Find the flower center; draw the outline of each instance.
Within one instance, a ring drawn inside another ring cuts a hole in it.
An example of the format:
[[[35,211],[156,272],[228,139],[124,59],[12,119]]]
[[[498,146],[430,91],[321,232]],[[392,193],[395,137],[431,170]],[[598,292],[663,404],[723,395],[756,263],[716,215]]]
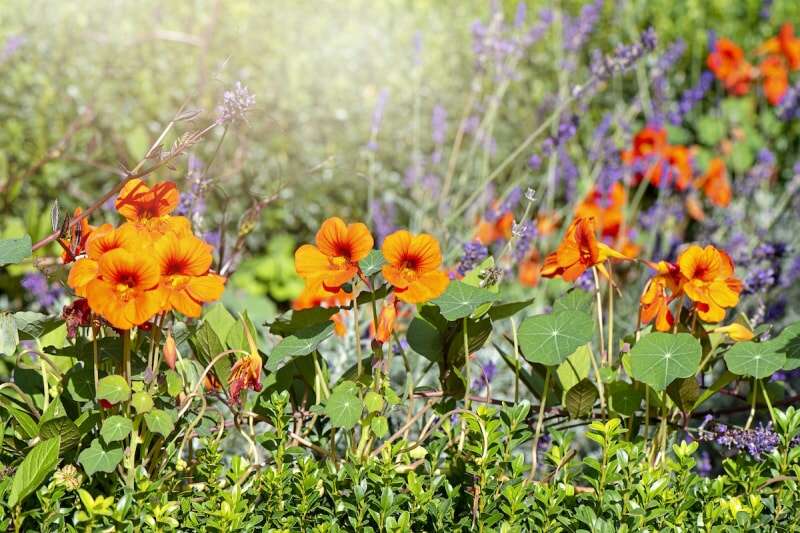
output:
[[[346,257],[342,256],[335,256],[329,260],[332,267],[338,270],[342,270],[346,269],[349,265],[349,261]]]

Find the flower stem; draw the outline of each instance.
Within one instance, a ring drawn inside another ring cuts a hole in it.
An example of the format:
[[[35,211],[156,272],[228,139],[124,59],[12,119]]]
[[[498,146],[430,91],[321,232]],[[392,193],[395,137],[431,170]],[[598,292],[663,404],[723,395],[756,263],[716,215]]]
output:
[[[514,352],[514,362],[515,366],[514,370],[515,374],[514,393],[514,402],[519,404],[519,390],[520,378],[519,369],[520,371],[519,352],[517,330],[515,321],[513,317],[510,318],[512,332]]]
[[[464,372],[465,380],[464,404],[467,411],[470,409],[470,376],[469,353],[468,330],[468,324],[467,317],[463,317],[463,338],[465,362]],[[459,445],[459,452],[463,450],[465,435],[467,430],[466,425],[466,419],[462,415],[462,430]]]
[[[130,387],[132,382],[131,375],[131,345],[130,330],[124,330],[122,335],[123,345],[123,371],[125,374],[128,386]]]
[[[535,475],[538,464],[538,445],[541,434],[548,393],[552,370],[552,366],[547,366],[546,369],[544,385],[540,401],[539,411],[532,446],[532,461],[530,474],[529,478],[533,479]]]
[[[751,426],[754,419],[756,408],[758,385],[759,381],[755,378],[753,380],[752,399],[750,412],[745,426],[745,430],[749,430]]]
[[[598,329],[600,337],[600,342],[601,366],[606,363],[606,358],[604,344],[605,344],[603,330],[603,324],[602,301],[599,278],[597,268],[593,265],[592,270],[595,286],[595,291],[597,306],[597,311]]]

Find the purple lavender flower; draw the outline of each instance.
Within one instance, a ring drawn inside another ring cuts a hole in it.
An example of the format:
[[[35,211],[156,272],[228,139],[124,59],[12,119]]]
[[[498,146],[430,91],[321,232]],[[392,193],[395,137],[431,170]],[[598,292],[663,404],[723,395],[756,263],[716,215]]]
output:
[[[530,222],[524,222],[513,229],[513,233],[518,237],[514,247],[513,254],[514,261],[517,263],[521,263],[527,256],[531,248],[532,243],[538,232],[536,226]]]
[[[607,80],[616,74],[627,72],[641,59],[655,48],[656,38],[653,28],[649,28],[640,35],[639,41],[626,45],[618,45],[613,54],[604,55],[597,51],[593,51],[590,69],[594,77],[593,84],[602,81]],[[583,87],[576,87],[574,91],[580,94],[587,89]]]
[[[385,238],[396,229],[395,223],[396,213],[396,209],[394,204],[390,202],[383,202],[375,199],[371,206],[373,226],[377,244],[381,244]]]
[[[575,284],[576,287],[582,290],[589,292],[594,290],[594,281],[593,276],[591,270],[587,270],[576,279]]]
[[[24,45],[27,39],[24,35],[16,34],[17,35],[12,35],[7,38],[3,47],[2,52],[0,52],[0,63],[7,61],[12,56]]]
[[[21,286],[35,299],[35,303],[43,310],[49,310],[58,300],[62,296],[63,292],[58,285],[51,285],[45,276],[41,272],[35,271],[24,275],[21,281]]]
[[[491,359],[481,366],[481,374],[474,379],[472,386],[476,393],[482,392],[484,388],[489,386],[495,377],[497,368],[495,363]]]
[[[577,181],[579,177],[579,172],[573,160],[563,146],[558,149],[558,177],[565,187],[565,195],[568,202],[572,202],[575,198],[576,193]]]
[[[514,27],[519,28],[523,26],[525,22],[527,15],[527,3],[523,0],[518,1],[514,21]]]
[[[800,82],[788,88],[778,106],[778,113],[781,119],[785,121],[789,121],[800,117]]]
[[[241,82],[237,81],[233,89],[224,92],[222,105],[218,108],[218,117],[217,122],[221,124],[227,124],[242,120],[246,120],[246,114],[255,103],[255,98]]]
[[[488,255],[488,249],[478,241],[469,241],[463,245],[464,254],[459,263],[456,270],[462,276],[477,267]]]
[[[670,122],[674,125],[680,125],[686,115],[688,115],[692,110],[705,96],[713,85],[714,75],[708,71],[704,71],[701,75],[699,81],[693,86],[682,93],[677,103],[676,108],[669,116]]]
[[[734,453],[746,453],[756,461],[762,460],[763,456],[776,449],[780,441],[779,436],[773,431],[771,422],[766,425],[760,424],[754,429],[745,429],[712,422],[708,424],[708,428],[700,431],[698,440],[714,443]]]
[[[370,139],[367,147],[369,150],[374,151],[378,149],[377,138],[383,118],[389,94],[388,89],[384,88],[378,94],[375,107],[373,111],[370,135]]]
[[[531,170],[536,171],[540,169],[541,167],[542,162],[541,157],[536,154],[532,154],[528,160],[528,165]]]
[[[602,13],[604,2],[603,0],[595,0],[594,2],[587,4],[582,7],[578,16],[574,18],[564,14],[563,28],[564,42],[565,49],[570,52],[574,52],[580,49],[585,44],[596,25]]]
[[[762,148],[758,153],[756,163],[747,173],[744,179],[737,182],[736,187],[737,193],[741,196],[751,196],[762,184],[770,179],[775,170],[776,159],[774,153],[767,148]]]
[[[713,468],[711,460],[711,456],[707,450],[702,450],[699,455],[699,459],[696,464],[696,469],[699,476],[704,477],[710,477],[712,472]]]
[[[777,281],[775,271],[771,268],[758,268],[746,276],[744,283],[743,294],[748,295],[767,291],[773,287]]]
[[[759,11],[759,15],[762,20],[766,20],[770,19],[773,0],[762,0],[761,7]]]
[[[188,189],[180,195],[180,200],[175,213],[180,216],[186,216],[197,224],[205,212],[206,206],[206,196],[212,180],[206,177],[203,168],[202,161],[191,153],[188,159],[188,172],[185,178],[189,185]]]

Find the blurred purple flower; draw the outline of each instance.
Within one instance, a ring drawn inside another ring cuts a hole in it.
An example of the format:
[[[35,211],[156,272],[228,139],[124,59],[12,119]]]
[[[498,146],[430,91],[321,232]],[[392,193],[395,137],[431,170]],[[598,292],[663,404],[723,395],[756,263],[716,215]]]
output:
[[[383,202],[379,200],[374,200],[371,206],[373,227],[376,238],[376,244],[380,245],[387,236],[396,230],[395,222],[396,216],[396,208],[394,204],[390,202]]]
[[[370,139],[367,146],[369,150],[374,151],[378,149],[377,136],[380,130],[380,129],[389,95],[388,89],[383,88],[378,94],[372,116],[370,135]]]
[[[714,78],[713,74],[708,71],[704,71],[701,75],[699,81],[693,86],[682,93],[676,105],[676,109],[670,113],[669,118],[670,122],[674,125],[680,125],[684,119],[700,101],[701,102],[712,86]]]
[[[21,281],[21,286],[35,299],[35,303],[43,310],[50,310],[63,294],[63,290],[58,285],[50,284],[47,278],[40,271],[34,271],[24,275]]]
[[[246,114],[256,102],[255,98],[241,82],[237,81],[233,89],[223,93],[223,100],[221,105],[218,109],[218,117],[217,122],[220,124],[227,124],[246,119]]]
[[[27,39],[23,34],[16,34],[8,37],[6,40],[1,53],[0,54],[0,63],[7,61],[11,57],[24,45]]]
[[[492,382],[496,374],[497,367],[494,361],[490,360],[481,365],[481,374],[474,379],[472,386],[476,393],[479,393]]]
[[[578,16],[573,18],[568,15],[564,14],[563,26],[564,46],[567,51],[574,52],[578,50],[585,44],[596,25],[602,13],[604,2],[603,0],[596,0],[582,7]]]
[[[456,269],[457,272],[462,276],[477,267],[488,255],[488,248],[476,240],[467,242],[463,246],[464,253]]]

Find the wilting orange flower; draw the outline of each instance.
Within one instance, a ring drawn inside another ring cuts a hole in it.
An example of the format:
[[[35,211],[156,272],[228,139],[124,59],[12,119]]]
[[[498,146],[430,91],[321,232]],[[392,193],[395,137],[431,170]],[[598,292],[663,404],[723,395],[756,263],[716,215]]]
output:
[[[546,237],[552,234],[560,227],[561,217],[558,213],[549,213],[540,211],[537,215],[537,232],[540,237]]]
[[[302,246],[295,252],[295,267],[298,274],[305,279],[308,285],[314,285],[320,282],[325,288],[332,289],[337,288],[351,280],[359,271],[358,261],[367,256],[372,248],[374,243],[372,236],[366,226],[362,223],[347,224],[337,216],[326,220],[316,235],[316,246],[308,244]]]
[[[499,240],[507,240],[511,238],[512,234],[512,229],[514,221],[513,213],[509,211],[499,216],[493,222],[485,219],[480,220],[475,237],[483,246],[488,246]]]
[[[345,315],[346,311],[342,310],[332,315],[330,318],[334,325],[334,332],[337,336],[342,337],[346,336],[347,329],[345,321]]]
[[[165,340],[162,352],[164,360],[167,365],[170,369],[174,369],[178,358],[178,351],[176,343],[170,330]]]
[[[796,70],[800,69],[800,40],[794,36],[792,24],[787,22],[783,24],[779,32],[778,36],[772,38],[763,43],[759,50],[760,53],[769,54],[781,54],[788,63],[792,70]]]
[[[85,252],[85,247],[88,239],[95,228],[90,225],[87,217],[82,219],[80,223],[74,227],[70,229],[69,236],[65,239],[59,239],[59,242],[64,249],[61,257],[64,264],[70,263]],[[82,209],[79,207],[74,210],[73,219],[78,218],[82,213]]]
[[[670,302],[682,293],[682,277],[677,265],[663,261],[657,263],[645,262],[652,268],[656,270],[656,274],[647,283],[640,299],[640,318],[643,325],[655,320],[655,328],[659,331],[669,331],[674,324],[674,318],[669,307]]]
[[[713,52],[708,56],[706,63],[708,67],[723,84],[727,90],[733,94],[740,96],[748,92],[750,83],[753,78],[752,66],[744,58],[744,54],[741,48],[729,39],[720,38],[716,41]]]
[[[258,393],[262,387],[260,380],[262,368],[262,360],[260,356],[255,342],[249,328],[245,326],[244,330],[250,349],[250,353],[237,361],[232,367],[228,380],[230,391],[230,397],[233,404],[239,403],[240,392],[248,387]]]
[[[158,262],[161,278],[160,292],[163,298],[161,306],[163,311],[177,310],[188,317],[199,317],[203,303],[219,299],[224,291],[224,277],[209,272],[212,261],[211,246],[193,235],[179,237],[174,234],[167,234],[155,244],[155,255]]]
[[[724,252],[710,245],[703,248],[696,245],[692,245],[678,256],[677,262],[681,273],[685,280],[682,287],[687,296],[693,301],[699,317],[707,322],[719,322],[725,317],[725,308],[734,307],[738,302],[742,286],[741,281],[733,276],[734,270],[734,265],[730,257]]]
[[[537,286],[540,278],[542,266],[539,253],[535,249],[519,264],[519,281],[523,286],[532,287]]]
[[[391,337],[394,330],[397,317],[397,301],[391,294],[386,300],[378,318],[378,322],[377,331],[374,332],[374,339],[378,342],[382,344],[388,341]]]
[[[141,254],[135,254],[123,248],[119,248],[103,254],[98,263],[97,276],[84,287],[89,305],[94,312],[101,315],[117,329],[128,329],[146,322],[160,309],[162,298],[161,292],[157,290],[160,278],[157,265],[154,260]]]
[[[441,270],[442,258],[439,244],[432,235],[424,234],[413,235],[407,231],[400,230],[386,237],[381,248],[383,255],[387,262],[382,269],[383,276],[393,287],[398,299],[410,303],[420,303],[428,301],[437,297],[443,293],[449,284],[449,277]]]
[[[340,288],[331,291],[324,288],[321,282],[307,284],[301,293],[292,303],[293,310],[300,310],[318,307],[339,307],[347,305],[352,298],[352,293],[347,292]]]
[[[727,326],[715,328],[712,332],[725,334],[731,339],[737,342],[742,342],[752,340],[755,335],[749,328],[741,324],[734,323]]]
[[[788,90],[789,86],[789,75],[783,59],[778,56],[769,56],[760,64],[759,68],[762,78],[762,85],[764,93],[768,101],[773,105],[778,105],[781,101]]]
[[[697,188],[703,191],[711,203],[719,207],[727,207],[730,203],[732,195],[731,185],[728,177],[724,161],[720,158],[715,158],[710,161],[708,169],[704,175],[695,184]]]
[[[609,258],[614,258],[626,260],[629,258],[614,250],[605,244],[597,241],[595,233],[595,221],[591,218],[576,218],[569,227],[563,240],[556,251],[549,254],[545,259],[540,275],[551,278],[558,276],[569,282],[574,281],[589,268],[595,266],[608,278],[608,273],[602,263]]]

